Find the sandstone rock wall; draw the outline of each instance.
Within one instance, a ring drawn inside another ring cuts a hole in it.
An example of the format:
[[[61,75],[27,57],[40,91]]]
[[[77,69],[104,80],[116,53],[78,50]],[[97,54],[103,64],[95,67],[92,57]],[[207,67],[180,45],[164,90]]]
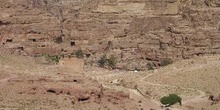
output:
[[[142,69],[146,69],[147,63],[151,63],[156,66],[160,65],[160,58],[171,58],[175,60],[190,58],[200,55],[209,54],[217,54],[220,52],[219,48],[220,18],[220,6],[218,0],[140,0],[3,0],[0,4],[0,41],[1,49],[20,50],[29,55],[38,54],[45,54],[46,51],[50,54],[67,54],[74,53],[81,48],[86,55],[86,62],[89,63],[96,62],[104,53],[108,56],[113,55],[118,59],[117,67],[120,68],[133,69],[136,67]]]

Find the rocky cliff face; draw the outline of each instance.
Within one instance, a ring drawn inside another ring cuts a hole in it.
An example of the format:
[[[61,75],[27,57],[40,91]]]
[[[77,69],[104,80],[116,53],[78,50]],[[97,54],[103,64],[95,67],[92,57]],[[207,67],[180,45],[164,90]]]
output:
[[[117,67],[120,68],[133,69],[136,67],[142,69],[146,69],[147,63],[151,63],[156,66],[160,65],[160,60],[163,58],[171,58],[174,60],[190,58],[200,55],[209,54],[216,54],[220,53],[220,4],[219,0],[134,0],[2,0],[0,4],[0,41],[1,49],[9,49],[15,52],[19,52],[30,55],[39,54],[68,54],[75,53],[80,48],[87,57],[85,58],[87,62],[93,62],[98,60],[101,55],[105,54],[108,56],[113,55],[118,59]]]

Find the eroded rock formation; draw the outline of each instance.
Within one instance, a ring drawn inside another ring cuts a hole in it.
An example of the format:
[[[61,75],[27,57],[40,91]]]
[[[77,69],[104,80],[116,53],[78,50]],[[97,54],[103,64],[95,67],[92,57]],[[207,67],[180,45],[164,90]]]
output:
[[[28,55],[41,54],[67,54],[74,53],[81,48],[88,58],[85,58],[87,62],[93,61],[97,61],[101,55],[106,54],[109,56],[113,54],[118,59],[117,68],[132,69],[136,68],[145,69],[148,62],[153,63],[155,66],[160,65],[160,58],[171,58],[175,60],[182,59],[191,58],[195,56],[207,54],[216,54],[220,53],[219,37],[220,29],[220,4],[219,0],[134,0],[2,0],[0,4],[0,44],[2,49],[8,49]]]

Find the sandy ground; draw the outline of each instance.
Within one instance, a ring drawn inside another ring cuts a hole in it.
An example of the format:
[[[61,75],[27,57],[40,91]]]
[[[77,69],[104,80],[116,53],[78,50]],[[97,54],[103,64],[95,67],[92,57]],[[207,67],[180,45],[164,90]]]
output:
[[[211,101],[207,100],[210,94],[218,94],[220,85],[219,72],[220,62],[219,61],[220,56],[206,56],[188,60],[180,61],[165,67],[156,70],[136,72],[132,71],[112,70],[108,70],[96,67],[85,66],[85,72],[74,72],[69,68],[62,68],[57,65],[44,64],[38,61],[40,59],[24,56],[20,56],[1,54],[0,59],[0,108],[32,109],[36,110],[41,109],[45,110],[58,109],[66,110],[70,109],[79,110],[151,110],[161,110],[159,99],[163,96],[173,93],[175,93],[181,96],[183,100],[183,106],[176,104],[169,109],[174,110],[218,110],[220,106],[219,104],[211,105]],[[48,92],[48,90],[52,90],[52,92]]]
[[[219,73],[220,59],[219,61],[220,55],[214,56],[206,56],[200,57],[193,59],[180,61],[165,67],[152,71],[136,72],[132,72],[115,70],[111,71],[98,69],[90,70],[86,73],[91,77],[96,80],[105,84],[110,84],[115,85],[121,87],[129,88],[131,90],[130,94],[134,94],[134,91],[136,91],[136,96],[142,95],[142,102],[146,102],[141,106],[147,110],[151,108],[159,109],[160,104],[159,99],[163,96],[173,93],[175,93],[181,96],[183,100],[183,106],[176,105],[169,109],[189,110],[193,109],[194,110],[202,110],[200,109],[209,110],[218,110],[220,104],[212,105],[211,107],[211,101],[208,100],[208,95],[212,94],[216,95],[219,94],[220,80]],[[149,106],[147,107],[143,105]],[[124,90],[127,91],[129,90]]]

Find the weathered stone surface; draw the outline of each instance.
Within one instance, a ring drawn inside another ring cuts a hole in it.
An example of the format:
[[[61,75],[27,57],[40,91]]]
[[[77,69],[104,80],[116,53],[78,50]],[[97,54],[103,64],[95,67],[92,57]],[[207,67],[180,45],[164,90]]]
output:
[[[168,57],[176,60],[184,58],[190,58],[196,55],[211,54],[219,53],[220,44],[219,46],[220,21],[220,5],[219,0],[204,0],[200,1],[192,0],[87,0],[83,1],[77,0],[64,0],[60,1],[46,0],[3,0],[0,4],[0,44],[2,49],[18,50],[25,55],[42,54],[68,54],[75,53],[78,49],[82,49],[84,53],[89,56],[85,58],[86,62],[97,61],[101,55],[105,54],[109,55],[114,54],[117,58],[118,63],[117,68],[133,69],[136,67],[138,68],[145,68],[148,62],[159,63],[161,58]],[[111,45],[107,43],[111,41]]]

